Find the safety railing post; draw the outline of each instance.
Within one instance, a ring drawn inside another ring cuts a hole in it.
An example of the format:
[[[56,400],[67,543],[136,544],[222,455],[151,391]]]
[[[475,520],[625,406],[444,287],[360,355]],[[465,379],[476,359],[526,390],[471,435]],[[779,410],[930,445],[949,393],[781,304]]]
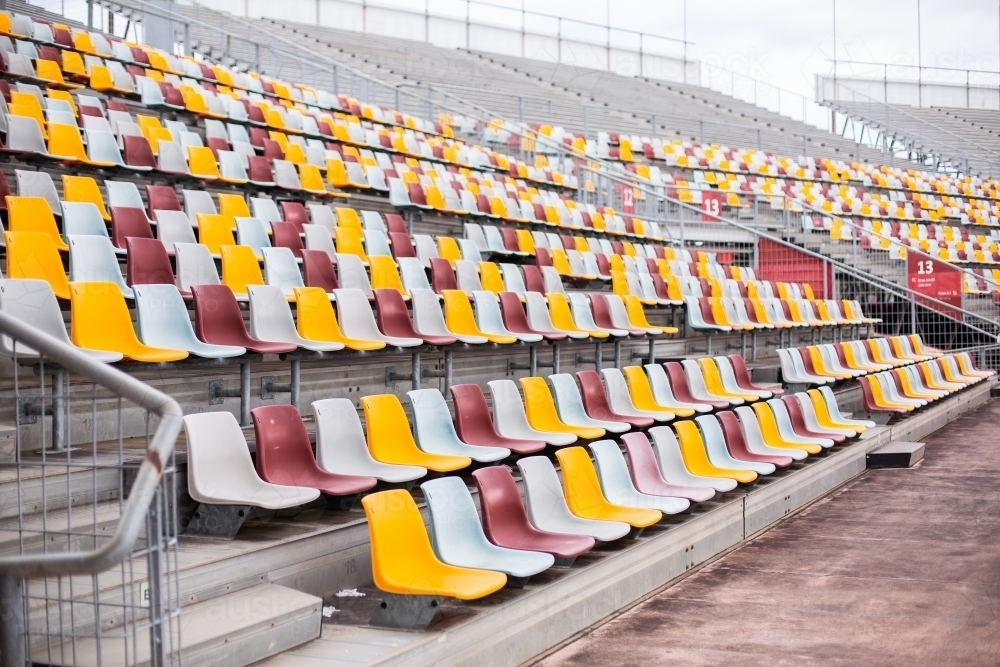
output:
[[[24,580],[11,574],[0,574],[0,658],[4,665],[19,666],[25,665],[25,625],[23,592]]]

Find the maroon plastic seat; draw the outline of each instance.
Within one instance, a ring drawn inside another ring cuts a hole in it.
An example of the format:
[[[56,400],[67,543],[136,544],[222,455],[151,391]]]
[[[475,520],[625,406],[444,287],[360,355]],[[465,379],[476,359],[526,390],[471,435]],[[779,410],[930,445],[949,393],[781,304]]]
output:
[[[502,319],[506,328],[514,334],[536,334],[541,335],[548,340],[564,340],[568,334],[557,332],[540,332],[533,329],[527,321],[525,311],[519,296],[512,292],[500,292],[499,299]]]
[[[669,294],[667,286],[665,282],[658,272],[654,272],[650,273],[654,288],[657,298],[665,300],[672,300]]]
[[[770,392],[775,395],[779,395],[783,393],[783,389],[778,387],[770,388],[765,388],[754,384],[750,377],[748,369],[742,356],[738,354],[732,354],[728,356],[733,368],[736,381],[739,388],[752,392],[761,391]]]
[[[112,219],[112,228],[111,239],[114,246],[122,249],[126,249],[126,239],[130,237],[136,237],[148,239],[154,239],[152,230],[144,210],[140,208],[111,206],[110,210]]]
[[[530,523],[518,489],[509,469],[500,465],[477,470],[472,473],[478,490],[482,514],[483,529],[488,539],[497,546],[515,549],[548,553],[555,557],[557,566],[568,567],[577,556],[592,549],[596,543],[593,537],[539,531]]]
[[[595,323],[599,327],[606,329],[619,329],[612,322],[609,308],[604,294],[592,293],[589,296],[592,311]],[[635,329],[627,329],[630,335],[636,337],[641,337],[646,335],[646,331]]]
[[[393,213],[388,213],[384,215],[386,224],[387,232],[392,232],[409,233],[404,219],[399,214]]]
[[[805,371],[810,375],[823,377],[826,375],[817,371],[811,357],[806,348],[791,348],[788,353],[798,355],[802,361]]]
[[[249,351],[260,354],[285,354],[297,349],[296,344],[267,342],[252,338],[247,330],[238,304],[229,286],[225,285],[194,285],[192,289],[195,311],[195,332],[199,339],[206,343],[244,347]]]
[[[274,484],[314,488],[325,494],[335,496],[353,495],[372,488],[378,483],[374,477],[337,474],[328,472],[320,468],[314,457],[307,431],[296,407],[282,404],[263,406],[251,410],[256,444],[256,469],[261,479]]]
[[[303,280],[305,285],[309,287],[322,287],[326,292],[331,292],[339,287],[338,281],[329,256],[325,251],[304,249],[301,251],[303,262]]]
[[[264,141],[268,139],[267,131],[261,128],[251,127],[249,130],[250,143],[257,149],[263,150],[264,146]],[[249,106],[248,101],[244,106]]]
[[[266,138],[263,142],[263,156],[270,161],[275,159],[284,160],[284,152],[281,146],[278,142]]]
[[[658,465],[650,442],[646,434],[637,432],[621,435],[630,463],[630,473],[633,483],[638,491],[649,495],[668,496],[686,498],[692,502],[703,502],[711,500],[715,497],[715,490],[711,488],[694,487],[671,484],[663,478]]]
[[[455,272],[448,260],[440,258],[431,258],[431,283],[433,291],[439,294],[444,290],[453,290],[458,289]]]
[[[159,82],[159,87],[163,96],[165,106],[167,106],[178,109],[184,109],[185,106],[182,94],[175,86],[167,82]]]
[[[280,204],[284,222],[295,225],[297,233],[303,233],[303,224],[309,224],[310,220],[306,208],[301,202],[295,201],[281,201]]]
[[[8,182],[1,170],[0,173],[0,211],[7,212],[6,197],[11,195],[11,193]]]
[[[667,374],[674,396],[680,401],[684,403],[710,404],[716,409],[729,407],[730,403],[723,401],[712,401],[695,399],[692,395],[690,387],[688,383],[686,375],[680,363],[676,362],[665,362],[663,365]]]
[[[738,418],[734,411],[722,411],[716,414],[721,426],[728,451],[733,458],[743,461],[769,463],[782,468],[790,466],[793,461],[792,457],[776,455],[761,455],[751,452],[748,447]]]
[[[127,253],[126,283],[130,286],[148,284],[175,284],[175,278],[168,254],[162,243],[158,239],[135,237],[125,238]],[[191,292],[182,291],[181,295],[186,299],[191,299]]]
[[[155,219],[155,210],[178,211],[183,210],[176,192],[172,187],[169,186],[145,185],[148,205],[147,212],[150,218]]]
[[[598,271],[601,276],[609,276],[611,270],[610,263],[607,257],[604,253],[597,253],[595,255],[598,267]]]
[[[823,431],[813,431],[809,429],[805,423],[801,407],[797,399],[793,396],[783,396],[781,399],[785,405],[789,415],[791,424],[794,432],[802,437],[811,438],[825,438],[833,440],[835,442],[842,442],[847,438],[843,434]]]
[[[504,227],[505,228],[500,228],[501,237],[503,241],[504,246],[507,250],[515,253],[520,252],[520,248],[516,234],[516,230]]]
[[[650,418],[626,416],[615,412],[611,409],[604,386],[598,373],[591,370],[586,370],[575,373],[580,386],[583,405],[586,412],[591,419],[627,423],[638,428],[644,428],[652,425],[654,420]]]
[[[111,99],[107,99],[105,102],[105,106],[108,111],[113,110],[118,111],[129,112],[128,107],[122,101],[118,100]]]
[[[229,151],[230,147],[227,140],[219,137],[208,137],[206,140],[206,145],[212,152],[217,162],[218,160],[218,151]]]
[[[38,44],[36,48],[39,59],[56,62],[62,69],[62,59],[60,50],[52,46]]]
[[[543,294],[545,293],[544,282],[539,269],[536,265],[521,265],[521,269],[524,280],[526,290]]]
[[[147,139],[143,136],[138,136],[126,135],[123,137],[124,147],[123,160],[127,166],[154,169],[158,166]]]
[[[391,245],[392,256],[397,259],[407,257],[416,257],[415,250],[412,241],[407,233],[403,232],[389,231],[388,235]]]
[[[270,160],[263,156],[253,155],[255,156],[248,156],[248,178],[250,182],[256,185],[269,187],[274,185],[274,179],[270,164]]]
[[[394,337],[422,339],[428,345],[444,346],[456,343],[457,339],[451,336],[438,336],[421,334],[415,331],[409,313],[407,306],[400,293],[396,289],[381,288],[372,290],[376,307],[376,319],[378,327],[385,335]]]
[[[868,376],[858,378],[862,391],[862,401],[864,409],[871,413],[883,412],[894,413],[907,413],[906,409],[901,407],[897,408],[893,407],[882,407],[876,404],[872,392],[869,382],[877,381]]]
[[[461,441],[471,445],[480,446],[504,447],[518,454],[529,454],[538,452],[545,448],[546,443],[542,441],[517,439],[504,437],[496,431],[487,402],[481,388],[476,384],[460,384],[449,387],[455,410],[455,423],[456,431]]]
[[[301,258],[304,247],[296,225],[289,222],[271,222],[272,234],[272,245],[276,247],[284,247],[290,249],[296,258]]]
[[[53,38],[55,43],[64,48],[75,49],[71,34],[68,29],[53,26],[52,28]]]
[[[552,262],[551,257],[549,252],[546,248],[536,247],[536,264],[539,269],[543,267],[552,267]]]

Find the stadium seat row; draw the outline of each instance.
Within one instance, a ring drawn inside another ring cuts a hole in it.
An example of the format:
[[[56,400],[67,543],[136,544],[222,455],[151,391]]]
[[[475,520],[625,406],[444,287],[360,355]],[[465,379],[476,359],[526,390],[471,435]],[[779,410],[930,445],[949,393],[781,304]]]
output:
[[[778,350],[783,380],[789,383],[826,384],[887,370],[905,365],[929,360],[942,355],[940,351],[924,345],[919,335],[897,336]]]
[[[901,368],[880,372],[860,378],[865,409],[872,413],[904,413],[911,412],[929,403],[943,398],[994,375],[996,371],[982,371],[977,369],[970,355],[966,353],[949,354]]]

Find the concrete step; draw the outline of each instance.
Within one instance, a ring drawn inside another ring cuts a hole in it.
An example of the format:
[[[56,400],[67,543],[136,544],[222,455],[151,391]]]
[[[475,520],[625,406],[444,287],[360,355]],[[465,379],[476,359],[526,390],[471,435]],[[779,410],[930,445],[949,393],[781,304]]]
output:
[[[30,463],[22,464],[20,471],[12,468],[0,470],[0,519],[14,518],[43,512],[64,509],[69,505],[93,504],[96,492],[96,502],[116,500],[120,493],[121,472],[111,467],[95,469],[88,467],[70,468],[68,473],[65,463],[50,460],[46,466],[33,467]],[[17,489],[20,483],[20,495]]]
[[[183,607],[178,626],[176,620],[165,633],[164,642],[176,647],[179,633],[181,661],[187,667],[242,667],[290,649],[318,637],[320,633],[322,599],[275,584],[264,584],[219,597],[212,600]],[[47,649],[36,649],[32,657],[39,664],[50,664],[55,656],[76,655],[73,664],[79,667],[103,666],[107,667],[128,666],[145,667],[150,664],[149,642],[142,631],[134,640],[131,627],[127,626],[117,633],[105,633],[100,642],[100,655],[94,638],[53,646],[51,655]]]

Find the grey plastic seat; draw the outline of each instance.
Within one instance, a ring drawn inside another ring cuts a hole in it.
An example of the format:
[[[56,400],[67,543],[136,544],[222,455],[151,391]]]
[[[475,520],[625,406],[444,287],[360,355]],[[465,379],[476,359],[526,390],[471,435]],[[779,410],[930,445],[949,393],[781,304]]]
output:
[[[657,463],[662,477],[669,483],[680,485],[704,488],[712,488],[721,493],[730,491],[736,488],[738,484],[736,480],[729,478],[700,476],[690,472],[685,465],[675,433],[669,426],[656,426],[649,430]]]
[[[177,288],[169,284],[144,284],[134,286],[138,337],[143,343],[150,346],[185,350],[194,355],[207,358],[224,358],[240,356],[246,352],[244,347],[210,344],[202,342],[196,337],[187,308]]]
[[[491,335],[512,336],[525,343],[537,343],[543,341],[543,336],[536,333],[517,333],[509,331],[504,325],[497,297],[490,291],[477,291],[473,293],[475,308],[475,318],[480,331]]]
[[[594,319],[591,307],[590,300],[586,294],[575,292],[569,295],[569,298],[574,322],[577,328],[587,331],[607,331],[611,336],[618,337],[625,337],[629,336],[629,331],[620,329],[606,329],[597,325]]]
[[[396,337],[383,334],[378,328],[371,307],[367,298],[360,289],[341,288],[334,291],[337,308],[337,317],[341,330],[346,337],[364,340],[373,340],[382,341],[391,346],[402,347],[415,347],[423,344],[423,340],[418,338]]]
[[[522,581],[508,581],[508,585],[516,586],[532,575],[539,573],[554,565],[555,559],[551,554],[533,551],[524,551],[495,546],[485,537],[471,493],[459,477],[450,476],[424,482],[421,486],[429,511],[433,547],[439,559],[450,565],[503,572]]]
[[[8,128],[7,133],[7,148],[16,151],[24,151],[39,155],[49,156],[45,139],[37,121],[33,118],[15,115],[7,115]]]
[[[473,223],[465,222],[463,227],[465,238],[473,242],[481,254],[495,252],[488,247],[483,227],[477,223]],[[507,254],[505,250],[500,254]]]
[[[63,221],[63,234],[66,239],[72,235],[85,235],[109,237],[107,226],[97,206],[90,202],[61,202]]]
[[[264,265],[265,281],[267,285],[278,287],[287,296],[293,295],[295,287],[305,287],[296,258],[290,249],[285,247],[269,247],[262,250]]]
[[[784,403],[779,399],[771,399],[766,402],[770,408],[775,420],[779,435],[785,442],[796,445],[816,445],[825,448],[833,447],[834,443],[833,439],[824,438],[805,437],[797,434],[793,429],[790,416]]]
[[[247,183],[249,179],[243,160],[243,158],[239,152],[219,150],[218,155],[219,170],[222,180],[232,183]]]
[[[182,196],[184,203],[184,211],[190,221],[196,226],[197,224],[197,214],[201,213],[217,215],[218,211],[215,200],[209,192],[202,190],[188,190],[186,189],[182,191]]]
[[[841,413],[835,396],[829,387],[820,387],[818,390],[825,402],[829,413],[837,422],[847,423],[868,428],[875,428],[876,422],[869,420],[861,420],[849,418],[845,416]]]
[[[755,394],[761,399],[768,399],[774,397],[774,393],[766,390],[746,389],[740,387],[736,379],[734,369],[729,358],[725,356],[716,356],[714,360],[720,376],[723,388],[730,393],[749,394]]]
[[[282,217],[274,200],[269,198],[255,197],[251,197],[250,202],[252,216],[262,221],[265,224],[270,224],[271,222],[282,221]]]
[[[558,414],[561,420],[569,426],[601,428],[614,433],[622,433],[630,430],[631,425],[624,422],[615,422],[592,419],[585,411],[579,387],[573,375],[564,373],[549,375],[548,380],[552,387]]]
[[[654,399],[658,404],[688,408],[701,413],[707,413],[713,410],[713,406],[705,403],[692,403],[678,400],[674,395],[666,373],[662,365],[658,364],[648,364],[644,365],[650,384]]]
[[[496,462],[507,458],[511,453],[509,449],[498,447],[476,446],[468,445],[459,439],[446,402],[440,391],[434,388],[407,391],[413,414],[413,429],[416,441],[420,449],[428,453],[446,456],[463,456],[482,463]]]
[[[308,204],[307,206],[312,224],[321,225],[328,229],[328,233],[332,233],[333,229],[337,226],[337,221],[334,212],[329,206],[322,204]]]
[[[506,263],[498,264],[503,277],[505,290],[516,294],[524,300],[525,295],[527,291],[520,269],[517,265]]]
[[[124,356],[118,352],[92,350],[76,347],[68,335],[60,307],[50,285],[44,280],[16,279],[0,280],[0,311],[26,323],[37,329],[99,361],[106,363],[113,363],[121,360]],[[0,335],[0,354],[11,357],[17,356],[18,360],[38,358],[38,352],[22,343],[17,343],[9,337]]]
[[[42,171],[33,171],[15,170],[18,196],[41,197],[47,201],[54,216],[61,216],[61,209],[59,195],[49,173]],[[10,133],[8,139],[12,138]]]
[[[455,338],[466,344],[485,344],[489,342],[486,337],[452,333],[447,327],[441,307],[439,296],[429,288],[409,288],[404,281],[404,286],[409,291],[411,298],[412,313],[414,330],[424,336],[439,336]]]
[[[197,243],[175,243],[174,248],[176,259],[176,275],[178,288],[184,291],[190,291],[192,286],[205,284],[214,285],[222,284],[215,263],[207,247]],[[238,300],[246,300],[244,295],[236,295]]]
[[[566,294],[564,286],[561,277],[554,267],[550,266],[543,266],[540,270],[542,275],[544,288],[546,293],[559,293]]]
[[[332,352],[342,350],[345,344],[337,342],[324,342],[304,339],[298,334],[288,301],[280,288],[267,285],[252,285],[247,287],[250,306],[250,336],[268,342],[291,343],[308,350],[316,352]]]
[[[127,286],[123,278],[114,247],[107,236],[81,235],[83,236],[68,236],[69,254],[69,281],[74,282],[113,282],[126,298],[133,299],[133,290]]]
[[[314,224],[303,224],[304,244],[306,248],[312,250],[320,250],[326,253],[332,262],[336,260],[336,250],[329,229],[322,225]]]
[[[235,217],[237,244],[252,248],[258,260],[263,259],[263,248],[271,248],[270,238],[264,225],[259,219],[253,218]]]
[[[804,460],[808,455],[808,451],[789,448],[777,448],[767,445],[763,438],[759,422],[753,408],[746,406],[738,406],[734,411],[740,420],[741,428],[748,450],[755,454],[765,456],[785,456],[790,457],[794,460]]]
[[[676,416],[670,412],[660,412],[648,411],[637,408],[633,402],[623,373],[618,368],[605,368],[600,371],[606,387],[609,404],[613,412],[628,417],[636,417],[652,419],[661,422],[670,421]]]
[[[368,272],[358,256],[352,254],[336,253],[336,260],[338,279],[338,284],[341,288],[360,290],[367,298],[373,296]]]
[[[376,461],[369,452],[361,420],[353,403],[348,399],[323,399],[312,403],[313,412],[316,425],[316,459],[319,467],[329,472],[347,475],[370,476],[388,483],[404,483],[426,476],[427,471],[424,467],[390,464]]]
[[[529,425],[523,403],[517,387],[512,380],[492,380],[487,383],[490,390],[492,399],[494,424],[498,433],[504,437],[514,439],[543,441],[551,445],[560,446],[572,444],[577,440],[577,436],[570,433],[563,433],[543,432],[535,429]]]
[[[700,401],[728,402],[732,405],[741,405],[746,401],[736,396],[718,396],[709,392],[706,386],[705,380],[699,364],[697,360],[690,359],[686,359],[681,361],[688,383],[692,397]]]
[[[609,502],[619,506],[653,509],[669,514],[681,513],[690,507],[690,501],[684,498],[651,495],[638,492],[631,479],[625,458],[620,449],[618,444],[610,440],[601,440],[590,444],[589,446],[594,455],[602,492]]]
[[[430,269],[430,259],[439,257],[436,241],[431,236],[423,234],[413,234],[412,237],[414,243],[415,251],[417,257],[425,268]]]
[[[555,328],[551,320],[545,296],[536,292],[529,291],[524,294],[526,302],[526,315],[528,323],[532,330],[542,333],[565,333],[569,338],[578,339],[584,339],[589,338],[589,334],[583,331],[575,332],[566,332]]]
[[[476,263],[465,259],[455,260],[455,271],[457,287],[471,296],[476,292],[482,291],[482,286]]]
[[[365,230],[364,237],[365,250],[367,255],[379,255],[392,257],[392,253],[388,241],[386,233],[379,230]]]
[[[168,253],[174,253],[174,245],[178,243],[185,244],[197,244],[197,239],[194,233],[194,229],[186,215],[180,211],[154,211],[157,221],[157,237],[164,245]]]
[[[294,164],[285,160],[274,159],[272,165],[275,185],[286,190],[297,191],[301,190],[301,184],[298,173]]]
[[[728,451],[724,435],[718,420],[714,415],[704,415],[694,418],[701,431],[708,457],[712,464],[717,467],[740,470],[751,470],[761,475],[767,475],[773,473],[776,469],[775,464],[764,462],[749,462],[734,458]]]
[[[187,162],[183,148],[176,142],[163,139],[157,139],[157,166],[159,171],[171,174],[189,174]]]
[[[477,263],[483,260],[482,256],[476,244],[472,240],[459,238],[456,241],[459,247],[463,260],[469,261]]]
[[[396,259],[398,265],[402,284],[405,290],[411,294],[415,290],[432,290],[424,269],[419,260],[413,257],[400,257]]]
[[[626,536],[632,528],[624,522],[590,520],[573,515],[568,508],[560,479],[550,459],[543,456],[533,456],[519,459],[517,464],[522,476],[526,499],[526,506],[530,521],[535,528],[550,532],[589,536],[602,541],[612,541]]]

